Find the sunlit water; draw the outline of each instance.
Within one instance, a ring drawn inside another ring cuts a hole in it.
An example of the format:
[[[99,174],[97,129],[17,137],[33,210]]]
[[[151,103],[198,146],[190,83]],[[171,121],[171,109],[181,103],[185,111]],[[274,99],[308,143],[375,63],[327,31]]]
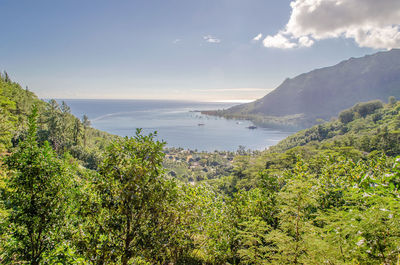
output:
[[[93,127],[110,133],[122,136],[133,136],[137,128],[142,128],[145,133],[158,131],[158,139],[166,141],[168,146],[203,151],[225,150],[234,151],[241,145],[247,149],[258,150],[263,150],[268,147],[275,144],[293,132],[289,132],[260,128],[253,130],[246,128],[254,124],[248,121],[236,120],[229,120],[222,118],[204,115],[195,111],[202,110],[224,109],[236,105],[231,103],[222,103],[175,101],[145,100],[70,100],[64,100],[71,108],[71,112],[80,118],[85,114],[90,118]]]

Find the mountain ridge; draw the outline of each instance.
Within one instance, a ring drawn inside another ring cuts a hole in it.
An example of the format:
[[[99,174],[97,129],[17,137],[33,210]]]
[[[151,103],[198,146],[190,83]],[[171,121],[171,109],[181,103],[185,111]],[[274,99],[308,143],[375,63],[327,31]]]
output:
[[[391,49],[393,50],[380,52],[358,58],[352,58],[342,61],[335,65],[312,70],[294,77],[285,79],[282,84],[262,98],[253,102],[235,106],[226,110],[206,112],[208,114],[234,118],[238,117],[252,120],[260,125],[273,126],[272,118],[285,120],[287,116],[297,115],[298,119],[293,125],[303,128],[317,123],[317,119],[327,120],[336,116],[342,110],[350,107],[357,103],[376,99],[385,100],[390,96],[400,97],[400,49]]]

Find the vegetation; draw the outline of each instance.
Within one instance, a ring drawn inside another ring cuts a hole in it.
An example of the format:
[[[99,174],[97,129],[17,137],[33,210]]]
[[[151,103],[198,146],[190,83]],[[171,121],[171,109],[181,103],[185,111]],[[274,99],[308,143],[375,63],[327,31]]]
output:
[[[342,118],[304,130],[288,138],[266,152],[249,151],[202,153],[178,149],[164,149],[164,143],[156,141],[153,134],[143,135],[139,129],[133,138],[116,137],[91,128],[87,117],[83,122],[71,115],[68,106],[52,101],[46,103],[39,100],[30,92],[23,89],[3,74],[0,79],[1,126],[0,203],[0,264],[398,264],[400,252],[400,172],[399,123],[400,104],[393,99],[387,104],[376,102],[361,103],[344,112]]]
[[[302,128],[311,126],[315,124],[315,119],[309,119],[302,114],[297,114],[281,116],[276,116],[266,115],[259,113],[256,114],[252,113],[250,114],[246,112],[236,113],[232,113],[228,110],[201,111],[202,114],[223,117],[227,119],[245,120],[249,120],[256,125],[262,127],[277,129],[294,130],[298,130]]]
[[[12,243],[9,250],[13,254],[6,255],[10,260],[4,260],[10,262],[14,260],[25,260],[32,264],[41,264],[43,254],[47,251],[63,238],[62,233],[62,229],[67,207],[66,200],[66,196],[68,176],[61,161],[57,159],[55,153],[46,141],[43,146],[39,146],[36,140],[37,135],[36,120],[38,109],[34,108],[32,114],[29,118],[29,124],[28,133],[25,140],[19,143],[18,149],[4,161],[11,173],[6,180],[6,185],[7,189],[4,196],[8,199],[4,201],[5,208],[9,211],[9,221],[11,225],[8,232],[12,234]]]
[[[392,156],[400,155],[400,105],[397,103],[390,103],[384,106],[381,101],[369,101],[371,102],[359,103],[347,110],[342,111],[339,115],[339,118],[327,123],[321,124],[299,132],[293,135],[288,137],[275,146],[270,148],[269,152],[283,152],[298,146],[314,146],[320,149],[346,148],[354,148],[360,151],[368,152],[377,151],[382,151]]]
[[[194,184],[206,180],[210,180],[220,178],[223,176],[227,176],[233,171],[233,163],[236,152],[223,151],[205,152],[196,152],[192,150],[185,150],[181,148],[164,148],[165,157],[163,163],[166,173],[170,176],[185,182]],[[258,152],[253,150],[252,154],[256,154]],[[241,150],[240,152],[251,152],[249,151]]]

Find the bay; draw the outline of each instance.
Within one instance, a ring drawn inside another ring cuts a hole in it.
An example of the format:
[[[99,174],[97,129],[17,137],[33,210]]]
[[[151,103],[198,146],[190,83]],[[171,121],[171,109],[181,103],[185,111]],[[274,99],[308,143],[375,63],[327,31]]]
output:
[[[213,151],[217,150],[235,151],[242,145],[245,149],[262,150],[275,144],[294,132],[274,130],[265,128],[250,129],[246,128],[253,125],[251,121],[241,120],[231,120],[202,114],[197,111],[206,110],[225,109],[237,104],[222,102],[207,102],[160,100],[112,100],[64,99],[74,115],[80,118],[85,114],[89,117],[93,127],[110,133],[122,136],[133,136],[137,128],[142,128],[143,132],[147,134],[157,131],[157,139],[167,141],[167,146],[202,151]]]

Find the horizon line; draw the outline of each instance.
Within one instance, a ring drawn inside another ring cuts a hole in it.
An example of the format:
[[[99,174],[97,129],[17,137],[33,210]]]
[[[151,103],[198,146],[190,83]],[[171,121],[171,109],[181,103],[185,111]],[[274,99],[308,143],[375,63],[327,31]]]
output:
[[[220,103],[248,103],[254,101],[258,99],[225,99],[217,100],[219,99],[213,100],[206,100],[186,99],[173,99],[153,98],[61,98],[55,97],[57,98],[39,98],[42,100],[46,101],[54,99],[55,100],[118,100],[123,101],[123,100],[127,101],[132,100],[155,101],[180,101],[199,102]]]

